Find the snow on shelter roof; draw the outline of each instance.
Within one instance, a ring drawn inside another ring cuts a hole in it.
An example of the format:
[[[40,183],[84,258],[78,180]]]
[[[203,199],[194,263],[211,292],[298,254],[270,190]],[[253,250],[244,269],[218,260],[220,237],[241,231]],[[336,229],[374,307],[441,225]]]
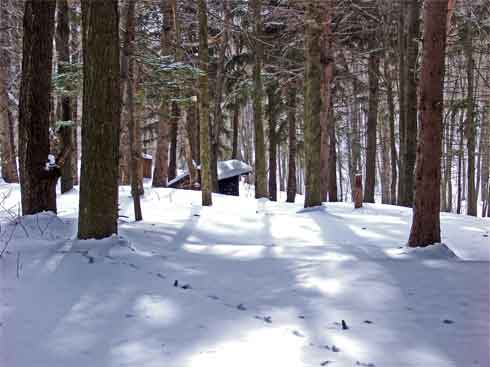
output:
[[[226,161],[218,161],[217,167],[218,173],[218,180],[221,180],[236,176],[252,173],[252,167],[246,163],[242,161],[238,160],[228,160]],[[167,185],[170,186],[178,182],[184,178],[188,176],[188,172],[184,170],[184,173],[180,174],[170,181],[169,181]],[[196,168],[200,170],[200,165]]]
[[[252,167],[244,162],[237,160],[228,160],[226,161],[219,161],[217,165],[218,175],[218,180],[220,180],[232,177],[241,175],[248,174],[252,171]]]

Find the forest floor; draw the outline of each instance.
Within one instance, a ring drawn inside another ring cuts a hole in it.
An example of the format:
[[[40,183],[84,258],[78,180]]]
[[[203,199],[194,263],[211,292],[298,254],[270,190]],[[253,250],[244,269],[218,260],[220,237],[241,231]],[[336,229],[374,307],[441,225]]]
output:
[[[213,196],[214,207],[201,208],[199,192],[147,188],[142,202],[144,221],[136,224],[132,220],[132,208],[128,186],[120,189],[122,219],[119,236],[99,241],[75,241],[78,200],[77,190],[58,197],[59,217],[46,213],[13,221],[20,198],[18,186],[2,184],[0,195],[7,195],[0,210],[0,251],[7,244],[7,249],[0,261],[0,367],[111,367],[120,366],[155,367],[298,367],[302,366],[451,367],[489,367],[490,238],[488,220],[448,214],[441,214],[443,243],[423,250],[411,250],[405,247],[411,221],[411,210],[387,205],[368,205],[357,211],[348,203],[328,204],[312,210],[303,210],[301,204],[274,203],[250,198],[252,192],[244,192],[244,197]]]

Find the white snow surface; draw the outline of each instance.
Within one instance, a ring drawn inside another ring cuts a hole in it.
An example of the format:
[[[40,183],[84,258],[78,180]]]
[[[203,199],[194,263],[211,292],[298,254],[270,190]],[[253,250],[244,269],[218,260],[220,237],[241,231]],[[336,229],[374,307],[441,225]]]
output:
[[[247,174],[252,172],[252,167],[246,163],[239,160],[229,160],[225,161],[218,161],[217,166],[218,180],[221,180],[235,176],[239,176]],[[176,177],[167,183],[170,186],[179,181],[183,178],[188,176],[188,171],[184,171]],[[195,167],[200,170],[200,166]]]
[[[249,198],[213,195],[213,207],[200,207],[200,192],[147,187],[142,201],[144,221],[136,224],[130,218],[120,222],[120,235],[102,240],[75,240],[78,202],[78,189],[58,197],[59,216],[48,213],[24,217],[16,227],[8,218],[5,208],[15,208],[20,199],[18,186],[1,184],[0,193],[9,193],[0,210],[0,251],[11,236],[7,251],[0,260],[0,367],[109,367],[122,366],[155,367],[296,367],[300,366],[453,367],[489,367],[489,272],[490,248],[488,220],[448,214],[441,214],[443,245],[413,250],[405,247],[411,220],[411,209],[374,204],[355,211],[350,203],[325,204],[320,208],[303,210],[300,196],[297,204],[276,203]],[[133,218],[129,186],[120,189],[121,214]],[[349,328],[342,330],[342,319]]]

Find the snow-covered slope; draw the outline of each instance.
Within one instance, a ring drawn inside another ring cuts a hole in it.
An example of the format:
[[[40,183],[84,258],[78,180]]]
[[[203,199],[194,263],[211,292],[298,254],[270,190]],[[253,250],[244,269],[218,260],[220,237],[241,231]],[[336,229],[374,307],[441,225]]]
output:
[[[60,366],[216,367],[225,366],[263,367],[321,366],[452,367],[489,366],[489,271],[490,249],[488,220],[442,214],[443,244],[422,250],[410,250],[405,247],[411,220],[411,210],[392,206],[369,205],[355,211],[350,204],[328,204],[312,210],[302,210],[302,204],[273,203],[261,200],[214,195],[214,207],[201,208],[199,192],[148,188],[142,202],[145,221],[136,225],[123,216],[119,236],[101,241],[74,241],[76,227],[77,191],[66,194],[59,198],[59,218],[47,213],[22,219],[22,224],[14,227],[1,209],[1,239],[6,242],[15,228],[7,253],[0,261],[0,367]],[[128,188],[121,188],[122,215],[133,216]],[[12,190],[4,206],[14,206],[19,200],[18,187],[2,185],[0,191]]]

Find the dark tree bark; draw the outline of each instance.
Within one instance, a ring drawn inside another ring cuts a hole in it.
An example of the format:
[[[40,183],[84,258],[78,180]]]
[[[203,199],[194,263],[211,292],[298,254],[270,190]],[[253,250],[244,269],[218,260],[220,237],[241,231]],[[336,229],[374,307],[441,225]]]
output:
[[[219,45],[215,89],[214,114],[214,125],[212,131],[212,140],[211,169],[213,192],[219,192],[218,179],[217,164],[219,157],[220,139],[220,135],[223,129],[224,122],[222,110],[223,95],[223,91],[226,80],[225,66],[226,56],[226,51],[229,46],[229,35],[230,17],[229,0],[223,0],[222,4],[224,16],[224,25],[223,36]]]
[[[372,51],[369,56],[368,65],[369,89],[369,105],[367,127],[366,169],[366,178],[364,190],[364,201],[370,203],[374,203],[376,171],[376,149],[377,145],[376,138],[378,112],[379,76],[379,53]],[[371,47],[376,47],[374,43]]]
[[[56,212],[56,183],[60,173],[57,167],[47,165],[48,157],[50,153],[49,128],[51,108],[51,87],[54,20],[56,0],[50,0],[41,2],[37,1],[25,1],[23,27],[24,31],[23,44],[22,75],[19,104],[19,153],[22,211],[23,215],[33,214],[47,210]]]
[[[332,150],[331,141],[331,123],[333,120],[333,96],[332,86],[334,75],[334,62],[333,39],[332,25],[333,9],[333,2],[327,0],[323,6],[323,30],[321,42],[322,43],[321,54],[321,60],[323,69],[321,83],[321,92],[323,104],[323,108],[321,114],[321,129],[320,146],[321,144],[320,161],[321,191],[322,201],[327,201],[331,190],[330,185],[333,181],[330,177],[331,173],[336,174],[335,160],[332,160],[332,152],[335,156],[335,145]],[[334,165],[332,170],[332,163]]]
[[[252,8],[254,41],[253,44],[254,57],[253,76],[253,112],[254,132],[255,154],[255,198],[268,197],[267,188],[267,181],[265,155],[265,149],[263,123],[263,115],[262,106],[263,92],[262,77],[263,47],[261,38],[262,34],[262,18],[261,14],[262,8],[262,0],[252,0],[251,4]]]
[[[268,128],[269,136],[269,179],[268,183],[269,199],[272,201],[277,201],[277,146],[278,142],[277,136],[278,114],[278,105],[280,102],[278,91],[278,86],[277,82],[273,82],[267,89],[268,103],[269,129]]]
[[[7,31],[3,30],[0,33],[0,153],[2,168],[2,177],[6,183],[10,183],[19,182],[17,168],[14,139],[13,119],[9,109],[8,87],[8,77],[10,65],[10,58],[7,51],[11,44]],[[8,24],[9,14],[7,7],[6,0],[0,0],[0,24],[3,26]]]
[[[440,229],[440,192],[442,135],[443,91],[445,66],[446,26],[448,6],[447,1],[429,0],[425,2],[424,15],[424,40],[422,66],[420,86],[420,138],[417,149],[416,182],[416,188],[413,212],[413,219],[408,244],[413,247],[425,246],[440,242],[441,238]]]
[[[409,0],[407,3],[408,20],[405,44],[406,50],[406,68],[404,69],[405,89],[402,93],[404,93],[404,111],[405,115],[404,134],[404,146],[402,163],[400,178],[403,182],[404,191],[400,201],[400,205],[411,207],[413,203],[414,187],[414,172],[416,156],[417,138],[417,75],[417,64],[419,49],[418,45],[420,36],[420,20],[421,0]]]
[[[477,193],[475,181],[475,160],[476,138],[476,132],[474,106],[474,74],[475,64],[473,58],[473,26],[468,19],[468,21],[464,28],[464,49],[466,61],[467,81],[467,121],[466,131],[468,158],[467,163],[467,215],[477,216]],[[467,17],[471,18],[471,14],[467,14]]]
[[[297,189],[296,178],[296,157],[297,153],[296,144],[296,109],[297,91],[295,85],[290,85],[287,94],[287,104],[288,134],[288,168],[287,191],[287,202],[294,203]]]
[[[170,119],[170,128],[169,132],[170,146],[169,160],[168,171],[168,179],[169,181],[175,178],[177,174],[177,169],[178,131],[178,123],[180,119],[180,109],[176,102],[172,102],[171,106]]]
[[[238,157],[238,132],[239,128],[240,108],[240,104],[236,103],[233,108],[233,121],[232,119],[233,127],[232,148],[232,154],[231,158],[233,159],[237,159]]]
[[[75,137],[72,119],[71,98],[67,95],[61,95],[60,118],[65,124],[70,121],[69,125],[64,125],[60,127],[59,131],[61,143],[61,150],[68,150],[69,152],[64,165],[61,168],[61,194],[70,191],[74,185],[74,176],[75,154],[74,139]],[[66,71],[67,65],[70,61],[70,47],[69,38],[70,34],[69,17],[69,9],[67,0],[57,0],[57,7],[56,47],[58,55],[58,72],[61,74]]]
[[[137,131],[140,127],[135,118],[134,85],[135,74],[134,55],[135,31],[135,0],[128,0],[125,17],[126,17],[126,29],[124,37],[124,42],[123,49],[125,61],[122,66],[122,72],[123,76],[126,80],[125,92],[126,96],[125,100],[126,104],[125,107],[127,111],[128,125],[130,159],[130,175],[131,193],[133,201],[135,221],[142,221],[142,214],[140,197],[141,189],[140,185],[141,153],[139,147],[141,143],[137,138],[139,135]]]
[[[330,109],[332,112],[330,115],[330,118],[328,126],[329,146],[329,154],[328,167],[329,171],[328,176],[328,196],[329,202],[338,202],[337,176],[337,154],[336,131],[336,125],[335,116],[333,115],[333,99],[330,100],[331,105]]]
[[[166,187],[169,179],[169,134],[170,117],[168,97],[166,91],[162,95],[162,99],[160,105],[159,118],[157,132],[157,147],[155,155],[155,163],[152,184],[153,187]],[[170,0],[161,0],[161,11],[163,18],[160,43],[161,51],[162,55],[167,55],[172,52],[171,47],[172,39],[173,35],[172,31],[173,27],[173,15],[172,4]]]
[[[392,205],[396,205],[397,201],[396,199],[397,189],[397,163],[398,161],[396,147],[395,124],[395,108],[393,92],[393,78],[388,59],[385,57],[384,73],[385,71],[386,87],[387,91],[386,93],[387,97],[388,113],[390,136],[390,152],[391,170],[391,174],[390,197]]]
[[[211,146],[209,126],[209,103],[208,67],[209,61],[208,36],[207,0],[198,0],[199,34],[199,53],[200,69],[204,72],[199,76],[200,108],[200,144],[201,176],[202,206],[212,206],[212,182],[210,162],[211,158]]]
[[[78,232],[78,238],[83,239],[108,237],[117,232],[118,204],[118,174],[119,140],[121,113],[121,88],[118,2],[114,0],[96,1],[82,0],[83,41],[83,62],[84,81],[83,85],[82,152]]]
[[[316,1],[310,0],[306,6],[306,47],[305,56],[306,60],[305,75],[305,115],[304,119],[305,129],[304,135],[305,151],[305,166],[306,171],[305,176],[305,208],[321,205],[322,200],[321,193],[321,178],[319,174],[321,166],[320,162],[321,146],[321,124],[320,117],[323,106],[321,94],[319,93],[322,76],[321,57],[321,49],[320,42],[322,31],[321,7]]]

